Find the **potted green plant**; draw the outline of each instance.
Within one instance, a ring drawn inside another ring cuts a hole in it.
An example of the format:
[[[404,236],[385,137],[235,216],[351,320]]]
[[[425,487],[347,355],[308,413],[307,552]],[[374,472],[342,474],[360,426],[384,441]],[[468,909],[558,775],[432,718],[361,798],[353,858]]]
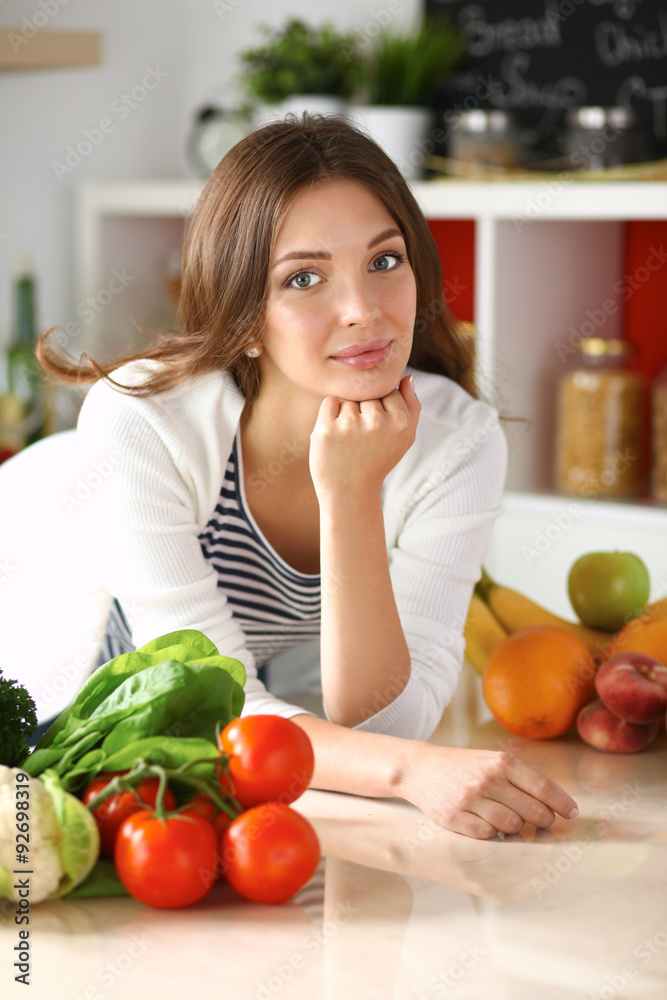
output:
[[[432,106],[439,83],[450,74],[465,53],[461,33],[445,17],[425,17],[413,33],[395,35],[387,31],[378,34],[375,45],[364,60],[363,102],[351,108],[352,116],[375,137],[400,168],[406,177],[413,178],[420,175],[429,131],[433,117]]]
[[[327,113],[341,113],[350,99],[357,91],[363,79],[363,59],[355,44],[355,35],[337,33],[330,22],[315,28],[296,18],[290,18],[282,28],[275,29],[263,24],[259,29],[265,37],[264,44],[239,53],[242,66],[239,82],[249,102],[248,110],[256,119],[269,109],[280,117],[289,111],[309,111]]]

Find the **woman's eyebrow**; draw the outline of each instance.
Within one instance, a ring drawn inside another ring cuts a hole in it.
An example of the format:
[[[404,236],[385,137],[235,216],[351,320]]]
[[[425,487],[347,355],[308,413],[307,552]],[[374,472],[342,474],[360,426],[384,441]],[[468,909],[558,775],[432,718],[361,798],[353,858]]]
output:
[[[286,261],[301,259],[331,259],[330,253],[324,251],[304,250],[294,250],[284,255],[275,262],[274,267]],[[393,227],[383,231],[371,240],[367,246],[368,251],[369,250],[388,239],[395,237],[403,238],[403,235],[398,228]]]

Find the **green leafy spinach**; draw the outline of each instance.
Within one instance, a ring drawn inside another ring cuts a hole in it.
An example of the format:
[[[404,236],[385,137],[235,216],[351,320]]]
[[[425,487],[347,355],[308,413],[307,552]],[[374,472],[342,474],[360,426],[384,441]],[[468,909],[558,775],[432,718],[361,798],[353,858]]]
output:
[[[200,631],[189,629],[174,632],[158,637],[137,650],[115,657],[93,673],[69,707],[56,719],[23,763],[23,769],[35,777],[48,768],[57,773],[66,791],[77,791],[101,771],[129,769],[138,757],[175,767],[215,754],[216,731],[241,713],[244,702],[245,669],[240,661],[220,654],[215,646]]]

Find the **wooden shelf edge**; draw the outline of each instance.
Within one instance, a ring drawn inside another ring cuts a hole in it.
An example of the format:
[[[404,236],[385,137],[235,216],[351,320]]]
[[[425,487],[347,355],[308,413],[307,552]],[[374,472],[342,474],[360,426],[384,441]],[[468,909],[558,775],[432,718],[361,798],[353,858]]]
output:
[[[11,28],[0,28],[0,70],[16,70],[72,67],[101,65],[101,32],[46,31],[35,27],[29,22],[21,27]]]

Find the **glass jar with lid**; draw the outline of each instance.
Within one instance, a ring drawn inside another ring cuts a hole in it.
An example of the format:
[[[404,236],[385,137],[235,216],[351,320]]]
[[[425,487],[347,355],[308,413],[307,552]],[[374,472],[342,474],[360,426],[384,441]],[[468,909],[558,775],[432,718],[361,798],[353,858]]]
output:
[[[445,119],[448,123],[448,139],[447,150],[449,158],[477,167],[492,167],[513,168],[523,162],[524,156],[520,132],[516,122],[510,113],[498,110],[473,109],[459,112],[446,112]]]
[[[667,505],[667,366],[665,366],[655,378],[652,385],[652,455],[651,490],[653,498],[657,503]]]
[[[642,492],[645,478],[645,420],[647,400],[647,383],[643,375],[626,367],[626,360],[632,352],[631,346],[623,339],[583,338],[578,345],[578,360],[559,381],[557,403],[555,480],[557,489],[565,494],[593,499],[634,498]]]
[[[649,158],[649,154],[646,137],[637,115],[631,108],[622,106],[610,107],[587,106],[569,109],[566,114],[566,130],[563,137],[563,152],[571,158],[573,166],[593,170],[598,170],[623,164],[643,162]]]

